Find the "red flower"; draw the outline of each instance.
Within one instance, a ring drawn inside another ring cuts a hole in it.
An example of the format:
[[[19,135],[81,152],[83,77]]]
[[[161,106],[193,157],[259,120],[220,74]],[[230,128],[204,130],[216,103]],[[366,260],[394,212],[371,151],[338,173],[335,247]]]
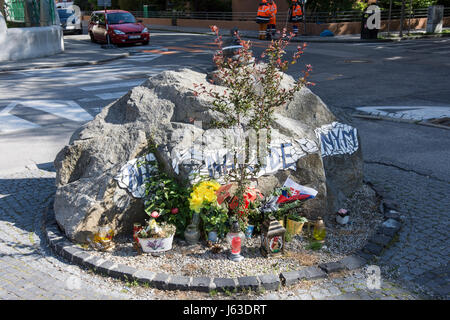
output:
[[[264,197],[258,189],[252,187],[248,187],[246,191],[243,195],[244,202],[244,206],[239,208],[240,209],[238,212],[240,217],[244,214],[248,213],[249,212],[245,209],[248,209],[249,205],[255,201],[258,197],[262,199]],[[239,205],[239,201],[237,197],[235,196],[232,200],[229,205],[230,210],[235,210]]]
[[[160,212],[154,211],[151,213],[151,217],[156,219],[157,218],[158,218],[160,214],[158,213]]]
[[[179,210],[178,208],[172,208],[171,211],[172,214],[178,214]]]
[[[232,185],[233,184],[227,184],[229,185],[222,186],[216,191],[217,199],[217,201],[219,205],[223,203],[223,201],[229,197],[230,195],[229,190],[231,189]]]

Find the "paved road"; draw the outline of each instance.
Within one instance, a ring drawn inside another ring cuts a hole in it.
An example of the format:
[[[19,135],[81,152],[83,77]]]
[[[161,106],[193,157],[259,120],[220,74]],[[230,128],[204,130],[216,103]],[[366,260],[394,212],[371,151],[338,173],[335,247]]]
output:
[[[318,83],[312,89],[337,113],[349,119],[360,130],[366,165],[366,178],[399,202],[406,224],[400,235],[399,241],[378,263],[382,267],[383,289],[375,292],[366,289],[364,271],[340,280],[330,280],[313,284],[311,288],[300,288],[275,295],[269,294],[260,298],[302,299],[313,298],[373,299],[380,298],[417,298],[414,292],[418,290],[413,284],[425,284],[431,295],[445,296],[449,291],[448,237],[450,177],[448,160],[450,155],[449,131],[414,125],[351,119],[347,112],[363,106],[448,106],[450,102],[448,86],[450,64],[447,57],[450,47],[450,41],[438,39],[377,44],[335,44],[311,43],[302,61],[314,65],[314,75],[311,80]],[[104,107],[150,76],[161,71],[185,66],[205,70],[211,66],[211,54],[215,48],[211,36],[156,32],[149,46],[137,46],[114,49],[132,52],[131,57],[102,65],[0,73],[0,199],[0,296],[6,298],[163,298],[168,296],[152,290],[135,292],[135,288],[94,275],[69,265],[51,254],[42,238],[39,228],[43,210],[54,189],[54,173],[50,163],[76,128],[93,117]],[[263,42],[255,41],[254,51],[259,54],[264,46]],[[85,36],[71,36],[72,41],[88,41]],[[296,45],[292,45],[287,52],[292,53]],[[80,287],[74,279],[82,278]],[[299,75],[301,71],[292,71],[292,75]]]

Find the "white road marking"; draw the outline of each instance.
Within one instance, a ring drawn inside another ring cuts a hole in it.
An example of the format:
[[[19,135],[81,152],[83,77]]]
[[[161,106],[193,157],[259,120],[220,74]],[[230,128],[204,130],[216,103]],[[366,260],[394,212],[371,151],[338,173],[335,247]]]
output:
[[[110,93],[96,94],[96,96],[103,100],[117,99],[128,93],[129,92],[119,92],[115,93]]]
[[[139,55],[127,57],[126,59],[130,60],[139,61],[151,61],[161,56],[161,54],[155,54],[153,55]]]
[[[393,57],[386,58],[383,60],[392,60],[390,61],[394,60],[398,60],[404,58],[400,56],[395,56]]]
[[[78,122],[82,122],[89,121],[93,119],[93,117],[79,105],[75,101],[49,100],[32,100],[30,101],[15,101],[9,104],[1,113],[9,113],[12,109],[18,105],[43,111],[44,112],[50,113],[59,117]]]
[[[141,84],[146,80],[144,79],[140,79],[142,80],[124,81],[117,83],[108,84],[96,86],[94,86],[80,87],[81,90],[86,91],[95,91],[111,89],[127,87],[132,87],[137,86]]]
[[[71,81],[64,81],[65,84],[72,85],[82,82],[83,84],[98,83],[104,83],[105,81],[105,79],[101,78],[95,78],[91,76],[87,77],[85,75],[81,77],[73,77],[72,76]],[[108,81],[118,81],[122,79],[108,74],[104,74]]]
[[[76,101],[81,102],[91,102],[101,100],[97,97],[93,97],[91,98],[87,98],[79,99]]]
[[[19,105],[21,106],[39,110],[70,120],[80,122],[84,122],[92,120],[93,118],[90,114],[80,107],[76,102],[72,101],[46,100],[34,100],[30,101],[16,101],[12,102],[0,112],[0,133],[10,133],[16,131],[41,127],[39,125],[11,114],[10,113],[15,107]]]
[[[4,114],[4,112],[0,113],[0,133],[8,133],[16,131],[30,129],[40,127],[40,126],[34,123],[25,120],[13,115],[9,114]]]

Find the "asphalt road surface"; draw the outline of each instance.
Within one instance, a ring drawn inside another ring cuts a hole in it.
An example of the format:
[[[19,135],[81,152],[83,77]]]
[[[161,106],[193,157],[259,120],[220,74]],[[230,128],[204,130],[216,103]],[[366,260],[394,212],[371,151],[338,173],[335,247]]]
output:
[[[212,65],[212,55],[216,49],[213,36],[164,32],[153,32],[150,44],[146,46],[132,46],[116,49],[133,53],[130,57],[113,62],[99,65],[11,72],[0,74],[0,152],[8,156],[0,159],[0,172],[6,172],[35,164],[50,162],[61,146],[67,142],[70,135],[80,124],[90,120],[105,106],[126,93],[129,89],[142,83],[149,77],[162,71],[187,67],[202,71],[208,70]],[[450,93],[448,89],[450,65],[450,38],[405,41],[397,43],[309,43],[300,63],[292,66],[288,73],[300,77],[305,64],[313,65],[311,81],[317,84],[310,88],[335,112],[348,111],[367,106],[400,106],[400,111],[416,106],[424,106],[430,110],[438,106],[449,116]],[[257,58],[267,45],[265,41],[253,40],[253,49]],[[90,42],[87,35],[65,37],[71,41]],[[448,168],[437,160],[439,175],[448,174]],[[299,43],[292,43],[288,48],[286,57],[290,58]],[[444,159],[439,154],[435,159]],[[100,45],[90,44],[96,49]],[[414,164],[421,165],[418,159]]]

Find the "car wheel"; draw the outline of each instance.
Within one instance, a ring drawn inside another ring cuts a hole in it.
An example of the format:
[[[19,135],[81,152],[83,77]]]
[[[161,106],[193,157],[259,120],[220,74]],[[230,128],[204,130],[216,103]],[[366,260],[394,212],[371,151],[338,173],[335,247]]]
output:
[[[148,45],[149,43],[149,41],[145,41],[141,43],[144,45]]]
[[[94,37],[92,33],[93,32],[89,32],[89,35],[92,43],[97,43],[97,42]]]
[[[80,35],[83,34],[83,30],[81,29],[80,29],[76,32]]]

